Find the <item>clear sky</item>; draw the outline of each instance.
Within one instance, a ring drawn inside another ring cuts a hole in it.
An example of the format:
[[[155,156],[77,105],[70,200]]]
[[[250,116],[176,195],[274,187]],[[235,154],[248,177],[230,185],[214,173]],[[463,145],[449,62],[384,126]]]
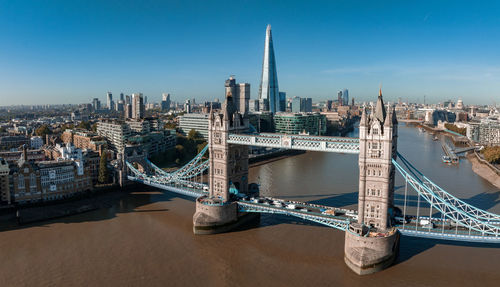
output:
[[[98,97],[105,101],[105,92],[110,91],[114,94],[141,92],[152,101],[159,101],[162,92],[170,92],[174,101],[195,98],[200,101],[223,97],[224,81],[232,73],[239,82],[250,82],[252,99],[257,97],[261,68],[266,25],[271,23],[278,70],[279,87],[290,96],[312,97],[316,101],[334,98],[338,89],[347,88],[356,100],[375,100],[381,82],[385,98],[393,102],[399,98],[422,102],[425,94],[428,103],[463,97],[464,103],[487,104],[500,101],[500,1],[291,1],[108,1],[104,0],[24,1],[0,0],[0,105],[90,102],[91,98]]]

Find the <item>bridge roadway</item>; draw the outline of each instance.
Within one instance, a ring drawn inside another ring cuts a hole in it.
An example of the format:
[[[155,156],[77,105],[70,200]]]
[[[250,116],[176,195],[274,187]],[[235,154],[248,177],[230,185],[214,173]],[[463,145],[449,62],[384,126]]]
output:
[[[337,137],[316,136],[304,135],[293,135],[269,133],[263,133],[259,134],[229,134],[228,144],[246,145],[266,147],[290,149],[342,153],[359,154],[359,138]]]
[[[248,197],[237,201],[239,212],[250,212],[274,214],[279,214],[296,217],[345,231],[349,223],[357,220],[357,211],[347,209],[289,200],[285,200],[271,197]],[[431,218],[424,216],[408,216],[405,223],[399,222],[394,226],[404,235],[417,237],[437,239],[489,243],[500,243],[500,238],[495,236],[489,236],[473,230],[454,224],[452,220],[433,217]],[[142,179],[138,177],[130,176],[127,179],[187,196],[196,198],[208,194],[208,188],[199,189],[192,185],[193,182],[186,182],[173,185],[169,185],[154,179]],[[422,226],[418,223],[424,220],[429,220],[433,225]],[[488,221],[493,224],[500,225],[500,221]],[[198,184],[206,186],[205,184]]]

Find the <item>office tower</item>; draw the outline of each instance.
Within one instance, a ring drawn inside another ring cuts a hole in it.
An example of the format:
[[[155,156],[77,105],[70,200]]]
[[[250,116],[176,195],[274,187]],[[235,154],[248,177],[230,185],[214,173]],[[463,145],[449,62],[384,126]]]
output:
[[[126,98],[125,103],[126,104],[131,104],[131,99],[129,95],[126,95],[125,100]]]
[[[120,93],[120,101],[124,102],[124,94],[122,93]]]
[[[227,81],[225,81],[225,95],[231,94],[233,99],[234,107],[242,114],[248,113],[249,109],[250,93],[250,84],[246,83],[239,83],[237,84],[235,79],[232,75]]]
[[[92,104],[94,111],[96,111],[100,110],[100,102],[98,98],[94,98]]]
[[[132,118],[136,119],[140,119],[144,118],[144,105],[142,93],[136,93],[132,94]]]
[[[309,113],[312,112],[312,98],[301,98],[300,100],[301,102],[300,107],[301,105],[300,111],[303,112]]]
[[[282,112],[286,112],[286,92],[281,92],[280,90],[279,95],[279,111]]]
[[[249,112],[258,112],[259,110],[259,101],[257,100],[249,100]]]
[[[279,92],[277,75],[275,58],[272,38],[271,29],[271,25],[267,25],[264,51],[261,80],[258,97],[260,102],[260,107],[262,111],[269,111],[272,113],[279,111]]]
[[[126,119],[131,118],[132,118],[132,105],[129,103],[124,106],[124,116]]]
[[[338,91],[337,96],[337,98],[338,106],[342,106],[343,104],[343,102],[342,91]]]
[[[124,110],[124,104],[123,100],[119,100],[116,104],[115,107],[116,105],[116,111],[121,112],[125,111]]]
[[[328,110],[329,112],[332,108],[333,101],[331,100],[327,100],[326,105],[327,112]]]
[[[301,112],[301,98],[296,96],[293,99],[292,97],[291,108],[291,112],[293,113],[297,113]]]
[[[168,93],[163,93],[162,95],[161,110],[164,111],[169,111],[170,107],[170,94]]]
[[[144,96],[143,101],[144,105],[146,105],[148,103],[147,98],[147,96]]]
[[[185,102],[184,107],[184,111],[187,113],[191,113],[192,109],[191,102],[191,100],[187,99]]]
[[[111,92],[107,92],[107,109],[109,110],[113,110],[113,103],[112,94]]]
[[[348,89],[344,89],[342,92],[343,100],[343,104],[344,106],[348,106],[349,104],[349,98]]]

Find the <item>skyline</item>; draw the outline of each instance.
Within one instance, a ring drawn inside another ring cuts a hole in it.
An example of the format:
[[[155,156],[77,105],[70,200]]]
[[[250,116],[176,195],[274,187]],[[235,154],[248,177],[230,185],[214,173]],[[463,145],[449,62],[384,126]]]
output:
[[[386,100],[393,102],[400,98],[414,102],[423,102],[434,103],[462,98],[465,104],[492,104],[500,93],[500,58],[497,52],[500,37],[499,4],[490,3],[477,7],[468,7],[466,2],[427,2],[416,6],[395,2],[353,4],[343,0],[335,3],[319,1],[314,5],[299,3],[284,6],[284,2],[245,2],[190,3],[132,2],[108,1],[104,3],[97,1],[38,3],[34,2],[12,3],[0,1],[0,28],[5,40],[0,43],[0,97],[3,105],[74,104],[89,102],[96,97],[104,100],[107,90],[115,94],[141,92],[152,102],[158,102],[163,92],[170,93],[173,101],[180,102],[193,97],[201,101],[224,97],[223,81],[233,74],[237,81],[251,83],[251,99],[257,99],[262,66],[266,25],[271,23],[280,88],[290,97],[310,97],[317,101],[336,98],[337,91],[346,87],[357,101],[373,101],[382,82]]]

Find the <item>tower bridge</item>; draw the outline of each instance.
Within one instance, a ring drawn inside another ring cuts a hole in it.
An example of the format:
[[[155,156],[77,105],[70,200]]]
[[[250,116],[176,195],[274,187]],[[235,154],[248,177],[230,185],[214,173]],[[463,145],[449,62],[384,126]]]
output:
[[[397,152],[397,121],[394,110],[390,107],[386,110],[380,90],[375,109],[369,115],[367,109],[363,110],[359,130],[359,138],[333,137],[263,133],[250,133],[248,118],[234,109],[231,93],[227,95],[221,111],[210,111],[208,145],[190,162],[173,173],[165,172],[146,159],[139,164],[146,167],[141,170],[135,167],[133,162],[124,158],[124,168],[122,174],[130,180],[191,197],[196,198],[196,211],[193,217],[193,230],[195,234],[208,234],[226,232],[257,217],[260,213],[289,215],[331,227],[345,232],[344,261],[357,274],[373,273],[392,265],[398,253],[400,234],[433,239],[475,242],[500,243],[500,216],[470,205],[441,188],[413,166],[405,157]],[[248,149],[250,145],[268,147],[315,151],[358,154],[359,176],[358,211],[260,196],[248,182]],[[394,206],[394,181],[397,172],[405,181],[403,206]],[[418,197],[416,214],[408,214],[407,202],[411,192]],[[208,184],[203,178],[208,171]],[[208,160],[203,156],[208,152]]]

